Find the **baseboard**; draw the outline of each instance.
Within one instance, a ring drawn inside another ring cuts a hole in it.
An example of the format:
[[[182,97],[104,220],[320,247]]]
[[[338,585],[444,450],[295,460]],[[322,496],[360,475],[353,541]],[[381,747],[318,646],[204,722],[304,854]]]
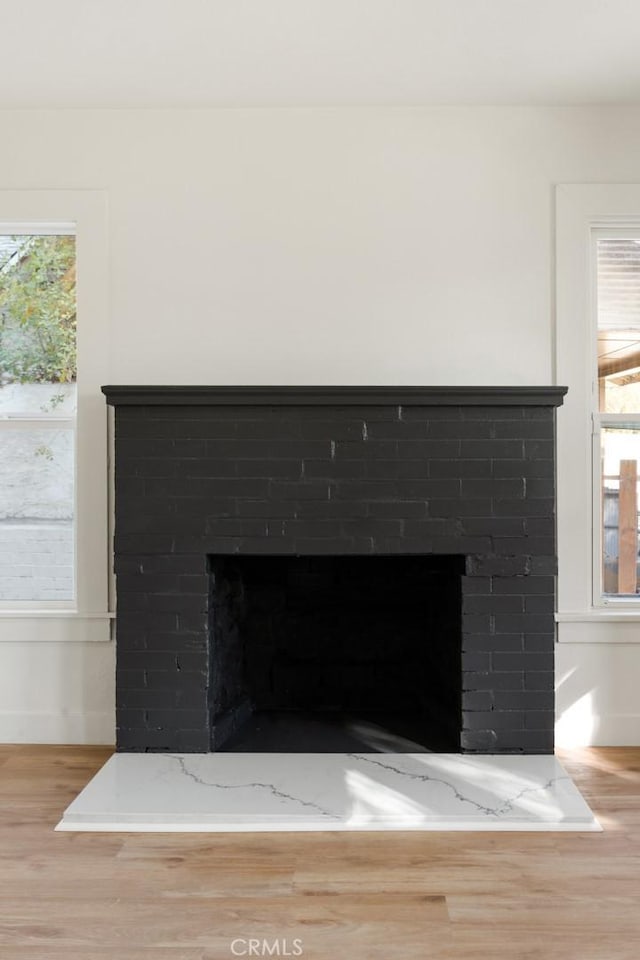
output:
[[[583,746],[640,746],[640,714],[612,714],[581,716],[580,718],[572,718],[569,713],[564,717],[560,718],[556,725],[556,746],[569,748]]]
[[[87,712],[80,714],[61,714],[0,712],[0,743],[19,743],[113,745],[115,741],[115,719],[112,712]]]

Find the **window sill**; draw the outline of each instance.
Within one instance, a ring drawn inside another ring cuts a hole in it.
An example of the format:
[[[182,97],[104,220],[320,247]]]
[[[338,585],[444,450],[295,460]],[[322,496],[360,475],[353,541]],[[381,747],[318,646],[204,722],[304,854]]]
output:
[[[26,609],[0,609],[0,619],[24,619],[43,618],[47,619],[54,618],[85,620],[115,619],[115,612],[85,613],[70,609]]]
[[[570,622],[584,623],[613,622],[640,622],[640,604],[631,609],[619,610],[612,609],[609,607],[576,612],[572,611],[566,612],[559,612],[555,614],[555,620],[557,623]]]

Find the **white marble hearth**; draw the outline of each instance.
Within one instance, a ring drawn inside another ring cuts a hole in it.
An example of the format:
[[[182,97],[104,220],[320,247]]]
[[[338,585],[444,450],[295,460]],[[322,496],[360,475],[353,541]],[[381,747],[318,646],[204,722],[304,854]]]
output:
[[[448,754],[284,754],[260,753],[150,754],[114,754],[67,809],[57,829],[69,831],[245,831],[402,830],[595,831],[601,828],[574,784],[554,756],[476,756]]]

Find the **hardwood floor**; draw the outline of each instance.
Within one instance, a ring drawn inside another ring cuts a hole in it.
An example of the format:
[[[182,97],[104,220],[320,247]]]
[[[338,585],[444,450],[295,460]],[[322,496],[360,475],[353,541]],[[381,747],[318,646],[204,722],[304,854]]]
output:
[[[235,956],[301,956],[310,960],[601,960],[640,959],[640,748],[601,748],[559,755],[606,830],[601,834],[544,833],[95,834],[53,832],[63,810],[112,752],[104,748],[0,745],[0,956],[5,960],[224,960]]]

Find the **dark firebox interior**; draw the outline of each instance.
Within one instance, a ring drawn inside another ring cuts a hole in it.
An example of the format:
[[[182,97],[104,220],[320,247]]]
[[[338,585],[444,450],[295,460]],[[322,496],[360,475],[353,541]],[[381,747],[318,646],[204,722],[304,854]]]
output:
[[[212,750],[268,752],[459,752],[461,723],[461,579],[465,563],[461,556],[325,557],[233,557],[211,557],[211,678]]]

